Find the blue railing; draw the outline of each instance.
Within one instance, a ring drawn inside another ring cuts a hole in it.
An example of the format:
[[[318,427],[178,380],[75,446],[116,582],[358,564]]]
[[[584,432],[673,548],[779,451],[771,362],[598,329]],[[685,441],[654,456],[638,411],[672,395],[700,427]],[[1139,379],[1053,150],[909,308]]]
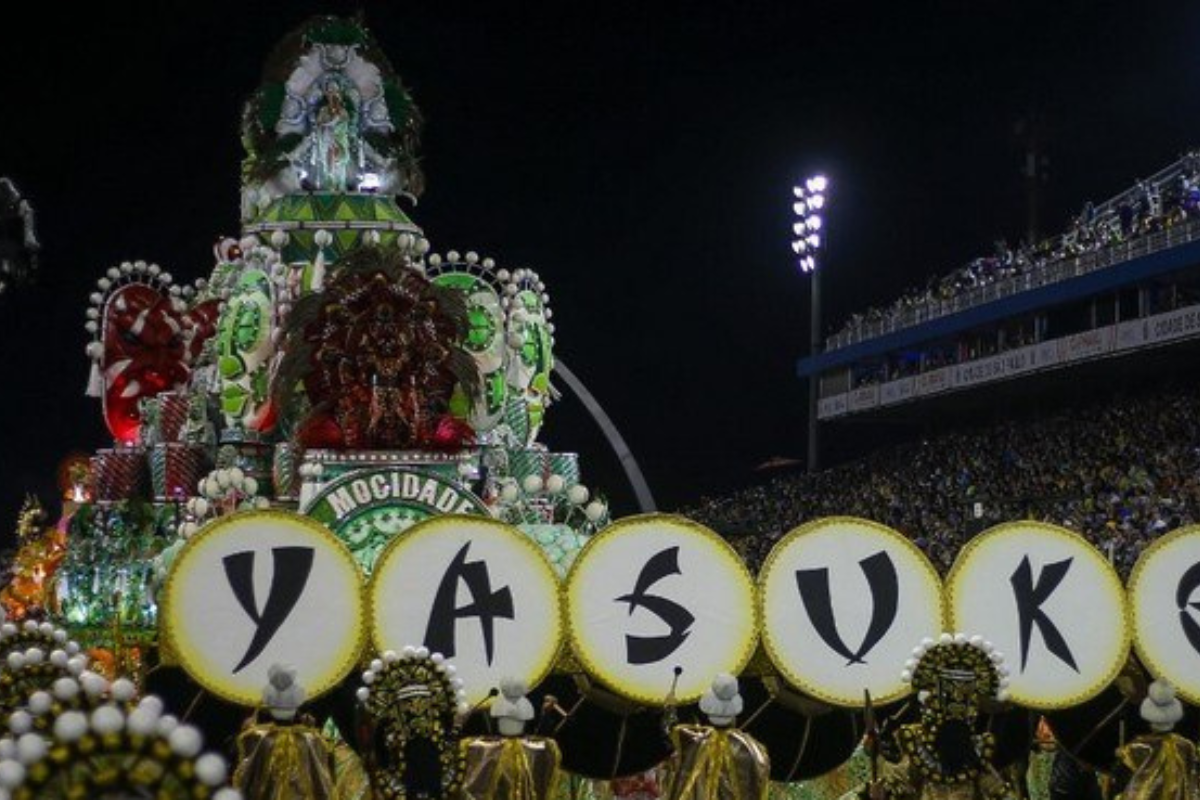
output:
[[[1056,262],[1036,273],[1025,274],[971,291],[950,300],[931,303],[928,308],[915,309],[896,320],[888,320],[848,339],[839,347],[798,361],[797,374],[801,377],[940,338],[947,337],[979,326],[1130,285],[1149,278],[1200,264],[1200,220],[1195,220],[1105,248]]]

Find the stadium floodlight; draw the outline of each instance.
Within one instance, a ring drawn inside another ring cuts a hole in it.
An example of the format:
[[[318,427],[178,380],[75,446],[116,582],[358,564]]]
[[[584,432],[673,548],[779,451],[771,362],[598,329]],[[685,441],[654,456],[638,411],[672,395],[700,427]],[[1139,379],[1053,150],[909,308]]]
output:
[[[799,258],[798,265],[803,272],[814,272],[817,267],[816,251],[821,249],[822,237],[817,233],[822,230],[824,223],[823,215],[819,212],[824,208],[826,200],[826,192],[829,187],[828,179],[823,175],[817,174],[793,186],[793,194],[796,199],[792,206],[795,217],[792,228],[794,236],[791,248]]]
[[[825,175],[815,174],[794,185],[792,207],[794,215],[792,226],[793,238],[791,244],[798,268],[811,278],[811,305],[809,342],[811,355],[814,359],[822,350],[821,329],[820,273],[818,259],[825,256],[824,212],[830,183]],[[811,473],[819,468],[818,423],[818,405],[819,393],[816,372],[809,376],[808,433],[808,451],[807,468]]]

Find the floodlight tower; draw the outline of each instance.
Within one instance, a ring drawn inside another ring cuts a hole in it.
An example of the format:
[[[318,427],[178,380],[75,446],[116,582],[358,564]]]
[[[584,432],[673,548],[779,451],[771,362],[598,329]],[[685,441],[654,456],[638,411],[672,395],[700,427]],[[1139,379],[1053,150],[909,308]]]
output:
[[[801,271],[809,275],[811,280],[810,333],[810,356],[817,356],[821,350],[820,274],[818,259],[825,253],[824,214],[829,183],[825,175],[817,174],[793,187],[793,209],[794,215],[792,248],[798,260],[797,264]],[[807,432],[807,468],[810,473],[819,470],[818,418],[819,375],[815,373],[809,379],[808,425]]]

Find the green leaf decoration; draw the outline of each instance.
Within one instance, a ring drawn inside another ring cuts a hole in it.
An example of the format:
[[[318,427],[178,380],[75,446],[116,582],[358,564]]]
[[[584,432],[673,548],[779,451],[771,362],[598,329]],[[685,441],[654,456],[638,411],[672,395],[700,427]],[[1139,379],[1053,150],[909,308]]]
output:
[[[222,390],[220,396],[220,405],[223,413],[232,416],[238,416],[242,414],[248,400],[248,393],[240,387],[236,385],[226,385]]]
[[[273,131],[279,119],[283,102],[286,96],[286,90],[283,83],[268,83],[259,88],[257,97],[258,115],[258,121],[264,131]]]
[[[240,376],[244,371],[244,364],[241,358],[235,355],[222,355],[218,361],[218,371],[222,378],[231,379]]]
[[[286,156],[300,141],[298,134],[278,139],[275,130],[286,94],[286,83],[302,55],[316,43],[355,46],[362,57],[379,68],[390,119],[396,128],[392,134],[374,133],[366,137],[369,144],[383,156],[394,161],[409,194],[420,196],[424,181],[417,155],[423,121],[420,112],[377,42],[359,19],[319,16],[309,20],[285,36],[274,49],[266,62],[260,87],[245,106],[242,122],[242,139],[246,154],[243,163],[243,180],[252,183],[260,183],[268,180],[288,165]]]
[[[334,17],[323,17],[310,22],[304,39],[310,44],[317,43],[350,45],[355,44],[366,45],[371,44],[369,35],[357,20]]]

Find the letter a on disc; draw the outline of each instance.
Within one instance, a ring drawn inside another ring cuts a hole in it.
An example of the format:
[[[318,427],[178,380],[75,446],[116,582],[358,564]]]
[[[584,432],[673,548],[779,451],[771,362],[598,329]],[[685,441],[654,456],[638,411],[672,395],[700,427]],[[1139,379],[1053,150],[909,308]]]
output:
[[[551,670],[562,642],[562,619],[558,579],[548,559],[529,537],[516,528],[490,518],[462,515],[444,515],[418,523],[399,535],[380,555],[368,591],[374,623],[373,640],[377,649],[401,651],[405,646],[423,646],[448,658],[463,681],[468,704],[480,703],[504,678],[517,678],[533,689]]]
[[[960,552],[945,582],[953,631],[984,636],[1003,654],[1012,701],[1032,708],[1050,710],[1077,705],[1100,693],[1117,675],[1127,658],[1132,633],[1123,585],[1112,566],[1086,539],[1067,529],[1041,522],[1019,521],[993,527],[968,542]]]
[[[353,669],[367,638],[361,573],[350,551],[323,525],[305,517],[281,511],[253,511],[226,516],[208,525],[188,541],[176,558],[160,595],[164,639],[186,672],[205,689],[230,702],[248,706],[259,705],[271,665],[284,664],[297,667],[297,679],[311,699],[333,688]]]
[[[904,663],[915,645],[927,637],[937,637],[944,629],[942,585],[935,569],[922,552],[908,539],[885,525],[850,517],[833,517],[813,521],[790,532],[775,545],[760,571],[764,647],[779,671],[791,684],[824,701],[847,706],[861,706],[867,689],[875,702],[889,702],[908,694],[909,686],[900,679]]]

